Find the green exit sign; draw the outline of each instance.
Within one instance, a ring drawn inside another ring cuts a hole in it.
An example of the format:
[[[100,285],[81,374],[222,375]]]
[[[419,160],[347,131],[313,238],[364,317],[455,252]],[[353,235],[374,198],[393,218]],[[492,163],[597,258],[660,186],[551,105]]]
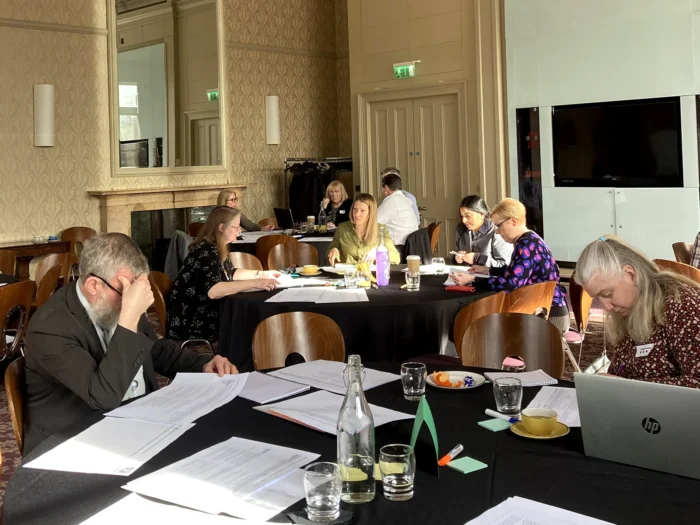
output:
[[[415,77],[415,63],[404,63],[402,64],[396,64],[393,66],[395,79],[396,78],[398,79]]]
[[[208,101],[218,101],[219,99],[219,91],[217,90],[209,90],[208,92],[207,90],[207,95]]]

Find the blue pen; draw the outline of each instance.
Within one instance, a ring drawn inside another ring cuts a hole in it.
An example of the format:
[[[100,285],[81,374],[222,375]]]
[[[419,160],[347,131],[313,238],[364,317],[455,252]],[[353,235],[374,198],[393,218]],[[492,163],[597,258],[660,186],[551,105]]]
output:
[[[500,419],[508,422],[512,424],[520,422],[521,421],[517,418],[508,416],[497,412],[490,409],[486,409],[485,414],[494,418]]]

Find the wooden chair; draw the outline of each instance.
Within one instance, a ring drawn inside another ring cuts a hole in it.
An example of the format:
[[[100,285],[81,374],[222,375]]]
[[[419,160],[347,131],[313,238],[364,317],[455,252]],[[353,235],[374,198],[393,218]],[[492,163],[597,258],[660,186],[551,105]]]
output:
[[[231,252],[230,255],[234,268],[248,269],[253,270],[263,270],[263,266],[256,256],[243,252]]]
[[[206,223],[200,222],[193,222],[195,223],[190,223],[188,226],[188,233],[191,237],[196,238],[199,233],[204,225]]]
[[[63,269],[61,265],[56,265],[51,268],[42,276],[41,280],[38,284],[36,291],[36,307],[38,308],[42,306],[51,296],[57,290]]]
[[[61,236],[61,241],[70,241],[70,252],[73,256],[76,262],[80,260],[80,255],[82,251],[83,243],[96,235],[96,231],[94,229],[87,227],[71,227],[64,230]]]
[[[4,249],[0,251],[0,273],[2,274],[14,276],[16,275],[16,256],[15,252],[11,250]]]
[[[692,266],[678,262],[658,259],[654,259],[653,262],[661,269],[670,271],[682,275],[695,281],[696,282],[700,283],[700,270]]]
[[[300,354],[306,361],[322,359],[343,362],[345,358],[345,345],[341,330],[333,320],[323,315],[309,312],[290,312],[275,315],[264,320],[257,327],[254,333],[252,346],[255,366],[256,370],[284,367],[287,356],[294,353]]]
[[[672,245],[675,257],[677,262],[690,265],[691,261],[691,255],[693,248],[693,244],[684,242],[677,242]]]
[[[476,320],[482,317],[496,313],[500,313],[507,294],[503,291],[475,301],[462,308],[455,319],[453,333],[457,354],[461,356],[461,344],[464,333],[468,326]]]
[[[58,266],[61,268],[59,277],[63,277],[63,283],[67,283],[70,281],[72,266],[77,263],[71,253],[63,253],[61,254],[51,254],[46,256],[40,263],[36,271],[35,278],[35,282],[38,288],[39,287],[43,277],[51,268]]]
[[[152,271],[149,274],[149,280],[154,297],[154,303],[153,305],[161,327],[164,337],[166,333],[167,316],[166,303],[166,299],[172,288],[173,282],[168,275],[162,272]]]
[[[294,243],[289,243],[279,244],[273,247],[269,252],[267,264],[269,270],[277,269],[279,270],[294,266],[298,267],[306,265],[317,265],[319,262],[318,252],[315,247],[308,243],[303,243],[298,242]]]
[[[263,227],[271,225],[273,226],[273,229],[279,229],[279,226],[276,218],[272,217],[273,218],[267,218],[261,219],[258,223],[259,225]]]
[[[428,225],[428,233],[430,238],[431,250],[432,254],[434,254],[438,243],[441,227],[442,222],[438,221],[439,222],[434,222]]]
[[[513,313],[522,313],[542,316],[547,318],[551,307],[557,283],[554,281],[547,281],[547,282],[532,284],[515,290],[509,293],[506,298],[503,305],[502,312]]]
[[[256,240],[256,256],[263,265],[265,270],[270,269],[267,266],[269,253],[272,249],[279,244],[288,243],[299,243],[294,237],[283,235],[265,235]]]
[[[13,356],[22,343],[29,319],[30,310],[36,284],[32,281],[23,281],[0,287],[0,321],[2,325],[0,332],[0,361]],[[10,336],[11,342],[8,343],[6,336]]]
[[[541,369],[553,377],[562,378],[564,370],[564,352],[561,335],[558,329],[548,321],[532,315],[517,313],[500,313],[486,316],[476,320],[465,330],[462,340],[462,364],[466,366],[500,369],[504,358],[511,355],[522,356],[529,371]]]
[[[5,371],[4,380],[4,384],[8,406],[15,438],[20,454],[23,454],[23,443],[24,433],[23,429],[24,411],[24,405],[26,397],[25,362],[25,357],[20,357],[12,362]]]
[[[590,311],[592,304],[592,298],[576,280],[576,274],[574,271],[569,284],[569,294],[576,325],[576,329],[581,336],[582,342],[586,331],[588,323]]]

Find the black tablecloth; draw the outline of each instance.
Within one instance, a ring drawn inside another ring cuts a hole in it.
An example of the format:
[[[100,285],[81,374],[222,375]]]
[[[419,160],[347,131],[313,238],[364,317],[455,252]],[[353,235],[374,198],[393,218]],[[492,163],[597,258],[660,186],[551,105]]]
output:
[[[297,311],[305,311],[323,314],[333,319],[339,326],[343,334],[347,355],[354,353],[361,355],[363,360],[384,361],[400,361],[420,355],[441,353],[452,338],[452,329],[457,313],[467,304],[492,292],[449,292],[445,290],[444,283],[447,276],[422,276],[420,290],[414,293],[399,289],[405,282],[405,274],[399,271],[392,271],[389,286],[376,289],[367,289],[369,302],[320,304],[312,303],[265,303],[267,299],[279,292],[242,293],[224,298],[222,302],[220,321],[220,333],[217,352],[226,357],[242,371],[252,370],[252,339],[255,328],[265,319],[279,313]],[[323,274],[327,276],[339,277],[334,274]]]
[[[698,524],[697,492],[700,488],[700,481],[584,457],[580,429],[572,429],[570,435],[551,441],[531,441],[514,435],[508,430],[495,433],[477,426],[477,422],[486,419],[484,408],[495,408],[490,384],[477,389],[465,392],[451,392],[428,388],[427,396],[437,425],[441,456],[458,443],[464,444],[464,454],[488,464],[488,468],[466,475],[448,468],[441,468],[439,478],[420,469],[416,477],[414,498],[407,502],[387,502],[377,485],[377,496],[372,503],[358,506],[341,504],[354,512],[356,524],[430,524],[461,525],[510,496],[521,496],[621,525]],[[336,438],[251,409],[254,403],[238,398],[197,421],[196,425],[130,477],[79,474],[19,468],[11,479],[5,495],[5,517],[8,525],[74,525],[127,495],[120,487],[131,479],[145,475],[233,436],[258,440],[320,453],[323,461],[336,461]],[[394,382],[366,392],[370,403],[406,412],[414,412],[417,404],[403,400],[400,382]],[[376,428],[376,449],[391,442],[408,442],[412,423],[402,422]],[[68,437],[67,433],[51,438],[37,447],[24,461],[30,461]],[[399,366],[365,363],[370,367],[398,373]],[[98,420],[97,414],[72,430],[74,434]],[[524,405],[533,398],[539,388],[525,388]],[[302,509],[305,502],[299,501],[292,509]],[[285,516],[278,516],[274,521],[287,523]]]
[[[18,279],[14,276],[6,274],[1,274],[0,272],[0,284],[12,284],[18,282]]]

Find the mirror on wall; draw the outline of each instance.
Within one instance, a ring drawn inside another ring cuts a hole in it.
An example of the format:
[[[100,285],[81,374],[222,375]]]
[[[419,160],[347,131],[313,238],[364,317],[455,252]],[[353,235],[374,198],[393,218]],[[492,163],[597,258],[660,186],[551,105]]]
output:
[[[123,169],[192,166],[217,166],[222,164],[221,154],[217,22],[216,0],[115,0],[117,52],[115,81],[118,117],[119,167]]]

